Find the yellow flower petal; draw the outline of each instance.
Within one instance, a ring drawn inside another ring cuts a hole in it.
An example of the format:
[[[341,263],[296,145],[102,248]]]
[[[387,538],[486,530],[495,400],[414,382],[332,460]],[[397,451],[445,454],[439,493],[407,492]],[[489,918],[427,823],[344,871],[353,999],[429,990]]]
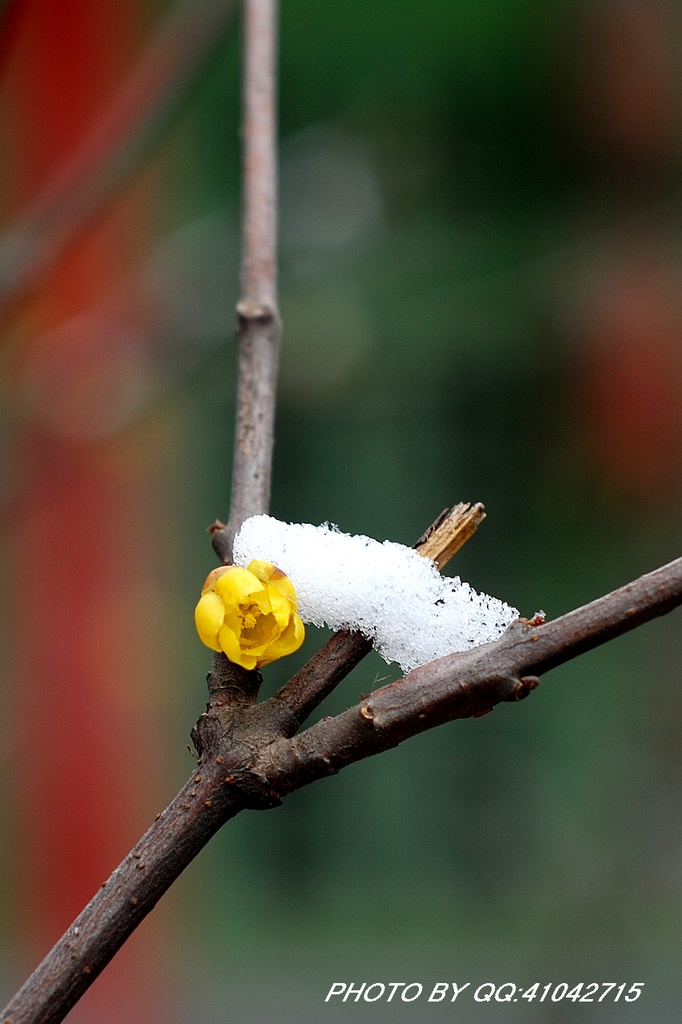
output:
[[[305,637],[305,628],[303,622],[296,613],[292,617],[288,626],[277,641],[270,645],[267,651],[267,660],[259,660],[259,667],[271,662],[296,651],[301,645]]]
[[[265,591],[265,586],[261,581],[246,569],[236,566],[228,566],[214,581],[213,588],[223,599],[227,606],[239,605],[254,593]]]
[[[290,646],[288,653],[292,653],[300,647],[305,638],[305,630],[304,623],[298,615],[294,614],[286,630],[281,637],[281,642],[285,643]]]
[[[214,588],[214,584],[217,579],[225,573],[232,567],[223,565],[212,570],[207,577],[202,588],[202,594],[203,594]]]
[[[208,646],[217,651],[222,650],[218,641],[218,632],[223,624],[225,608],[224,604],[218,595],[211,591],[202,595],[195,609],[195,621],[197,630],[202,641]]]
[[[289,623],[292,615],[295,611],[295,606],[292,606],[290,599],[286,597],[277,589],[273,585],[270,588],[270,599],[272,611],[278,625],[281,630],[285,629]]]
[[[297,599],[294,587],[289,578],[278,568],[270,563],[259,560],[253,560],[249,563],[248,570],[258,577],[261,581],[274,587],[291,601],[293,605],[293,610],[297,610]]]
[[[254,592],[250,595],[248,600],[254,604],[262,614],[266,615],[272,612],[271,595],[270,589],[266,585],[262,585],[264,590]]]
[[[242,616],[239,607],[229,608],[224,608],[224,624],[232,630],[236,638],[240,636],[243,626]]]
[[[229,627],[225,626],[219,631],[219,638],[220,646],[230,661],[239,665],[248,670],[255,669],[257,662],[257,657],[250,652],[245,652],[242,648],[237,638],[233,632]]]

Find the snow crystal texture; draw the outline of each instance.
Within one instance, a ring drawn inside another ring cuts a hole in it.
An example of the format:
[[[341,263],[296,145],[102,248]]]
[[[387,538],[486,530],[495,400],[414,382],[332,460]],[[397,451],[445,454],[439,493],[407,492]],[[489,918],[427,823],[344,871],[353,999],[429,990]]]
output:
[[[245,567],[253,559],[265,560],[279,567],[292,581],[298,597],[299,613],[304,621],[315,625],[358,630],[372,641],[377,651],[388,662],[396,661],[405,672],[438,658],[496,640],[518,615],[518,611],[497,598],[478,593],[458,577],[443,577],[433,562],[407,547],[387,540],[382,543],[363,535],[348,535],[327,524],[316,527],[308,524],[286,524],[264,514],[245,520],[234,542],[234,563]]]

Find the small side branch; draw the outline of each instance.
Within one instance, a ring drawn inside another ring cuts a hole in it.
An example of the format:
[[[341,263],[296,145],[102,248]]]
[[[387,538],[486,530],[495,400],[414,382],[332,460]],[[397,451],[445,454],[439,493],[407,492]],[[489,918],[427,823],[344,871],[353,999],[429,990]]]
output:
[[[473,535],[486,516],[483,504],[479,503],[460,503],[449,510],[446,509],[434,523],[414,545],[417,551],[424,556],[432,559],[440,571]]]

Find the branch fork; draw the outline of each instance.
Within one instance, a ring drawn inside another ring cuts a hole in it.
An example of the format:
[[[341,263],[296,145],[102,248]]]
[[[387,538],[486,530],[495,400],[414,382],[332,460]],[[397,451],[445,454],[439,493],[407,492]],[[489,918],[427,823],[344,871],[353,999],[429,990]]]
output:
[[[5,1009],[0,1020],[14,1024],[58,1024],[163,894],[224,823],[245,808],[265,809],[277,806],[288,792],[340,771],[344,766],[396,746],[408,737],[452,719],[485,715],[500,702],[522,700],[536,687],[541,673],[682,604],[682,557],[608,595],[552,621],[516,620],[497,642],[437,660],[373,692],[342,713],[298,731],[309,715],[370,648],[366,639],[350,632],[336,634],[278,693],[258,704],[260,673],[244,671],[217,654],[209,678],[209,701],[192,734],[201,760],[184,787],[161,814]],[[466,519],[472,510],[467,506],[452,517]]]
[[[206,710],[191,732],[201,768],[209,771],[219,794],[226,784],[246,807],[269,808],[281,802],[281,796],[298,786],[290,776],[289,766],[300,762],[300,750],[305,743],[289,742],[309,715],[371,649],[371,643],[359,633],[340,631],[274,696],[262,703],[256,703],[262,679],[259,670],[249,671],[230,663],[223,654],[214,654],[212,669],[208,676],[209,698]],[[483,506],[463,503],[443,512],[415,546],[420,553],[426,553],[441,567],[468,540],[485,516]],[[395,694],[397,707],[402,703],[402,690],[410,691],[414,672],[378,691],[353,710],[360,719],[360,729],[366,722],[374,739],[393,736],[390,708],[391,695]],[[423,729],[436,723],[424,711],[418,715]],[[334,772],[333,760],[323,756],[317,763]],[[476,702],[474,714],[487,713]],[[518,681],[515,693],[524,688]],[[371,746],[368,734],[363,742]]]

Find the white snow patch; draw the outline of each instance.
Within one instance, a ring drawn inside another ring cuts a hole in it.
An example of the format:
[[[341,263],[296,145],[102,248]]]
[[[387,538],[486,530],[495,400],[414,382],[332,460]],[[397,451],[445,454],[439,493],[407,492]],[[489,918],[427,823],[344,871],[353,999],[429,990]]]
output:
[[[245,567],[253,559],[265,560],[279,567],[291,580],[297,592],[300,615],[305,622],[334,629],[350,628],[366,635],[386,662],[396,661],[405,672],[437,658],[496,640],[518,615],[518,611],[497,598],[478,593],[458,577],[442,577],[434,563],[411,548],[387,540],[382,543],[365,536],[344,534],[331,525],[286,524],[264,514],[245,520],[234,542],[234,563]]]

